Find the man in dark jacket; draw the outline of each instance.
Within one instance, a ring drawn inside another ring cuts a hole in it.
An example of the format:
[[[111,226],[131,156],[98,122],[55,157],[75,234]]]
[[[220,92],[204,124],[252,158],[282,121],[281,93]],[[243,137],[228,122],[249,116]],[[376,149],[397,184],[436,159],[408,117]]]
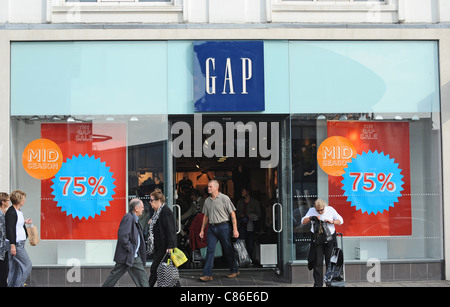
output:
[[[123,217],[118,230],[118,238],[114,258],[116,264],[104,283],[102,287],[113,287],[125,272],[128,271],[136,286],[141,287],[148,287],[148,276],[144,267],[146,256],[146,251],[144,238],[142,228],[138,221],[138,217],[143,214],[144,206],[141,200],[135,198],[130,201],[129,208],[129,212]]]

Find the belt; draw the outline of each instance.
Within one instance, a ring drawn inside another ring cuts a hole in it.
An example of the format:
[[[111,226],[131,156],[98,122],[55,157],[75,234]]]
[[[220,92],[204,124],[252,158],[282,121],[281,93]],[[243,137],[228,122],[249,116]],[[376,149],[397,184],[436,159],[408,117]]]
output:
[[[228,223],[228,221],[223,221],[225,222],[217,223],[208,223],[211,225],[215,227],[215,226],[219,226],[224,225]]]

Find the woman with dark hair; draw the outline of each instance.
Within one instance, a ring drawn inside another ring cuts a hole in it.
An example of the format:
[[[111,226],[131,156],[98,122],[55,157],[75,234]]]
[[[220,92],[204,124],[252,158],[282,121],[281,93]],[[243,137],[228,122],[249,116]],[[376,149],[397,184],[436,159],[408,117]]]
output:
[[[9,206],[10,201],[9,194],[4,192],[0,192],[0,201],[1,205],[0,216],[0,287],[7,287],[7,280],[9,269],[9,263],[8,259],[9,255],[8,250],[9,252],[9,244],[6,239],[6,227],[5,214]]]
[[[255,199],[250,196],[250,188],[244,187],[241,194],[242,198],[239,200],[236,206],[236,216],[238,220],[238,224],[239,238],[245,240],[246,245],[249,256],[253,259],[253,254],[255,242],[255,234],[257,223],[261,216],[261,213],[259,201]]]
[[[9,241],[10,245],[9,272],[8,277],[8,287],[24,287],[26,280],[30,274],[32,269],[32,264],[25,248],[25,242],[28,236],[25,224],[31,224],[33,219],[25,219],[21,210],[22,206],[25,204],[26,198],[26,193],[20,190],[16,190],[11,193],[10,198],[12,205],[7,211],[5,215],[6,225],[6,237]]]
[[[160,189],[155,189],[150,195],[150,202],[153,209],[154,213],[150,221],[149,240],[148,252],[154,255],[154,259],[150,269],[149,286],[153,287],[157,280],[157,269],[167,252],[171,252],[176,246],[176,233],[173,214],[172,210],[165,205],[165,197]]]

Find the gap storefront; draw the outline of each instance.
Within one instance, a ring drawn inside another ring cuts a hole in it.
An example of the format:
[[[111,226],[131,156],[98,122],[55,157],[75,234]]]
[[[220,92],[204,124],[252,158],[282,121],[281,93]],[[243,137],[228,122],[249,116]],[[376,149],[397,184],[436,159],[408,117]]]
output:
[[[11,42],[11,190],[22,189],[28,194],[23,211],[39,228],[41,244],[26,247],[34,265],[32,279],[41,272],[75,265],[98,271],[111,269],[119,222],[126,212],[128,200],[134,197],[146,199],[154,187],[162,188],[174,212],[181,245],[188,232],[182,217],[187,211],[189,200],[184,185],[202,191],[210,178],[220,179],[221,190],[237,202],[244,179],[260,203],[261,214],[256,234],[254,257],[258,266],[275,268],[293,282],[311,281],[312,277],[305,264],[309,245],[309,228],[299,222],[317,197],[322,198],[343,216],[344,224],[335,228],[343,234],[347,280],[365,280],[371,276],[383,280],[410,279],[417,274],[433,279],[443,279],[443,226],[439,62],[437,41],[298,41],[294,40],[228,41],[185,41],[101,41]],[[141,221],[145,227],[149,217],[148,211]],[[84,279],[84,284],[96,284]]]

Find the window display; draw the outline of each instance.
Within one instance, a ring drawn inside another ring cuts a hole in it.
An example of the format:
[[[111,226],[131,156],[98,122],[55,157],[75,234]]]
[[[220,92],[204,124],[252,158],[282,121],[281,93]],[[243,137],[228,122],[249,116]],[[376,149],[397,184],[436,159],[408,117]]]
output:
[[[167,142],[167,115],[131,116],[116,116],[114,121],[104,120],[102,116],[78,116],[75,122],[65,120],[39,119],[28,117],[12,117],[12,133],[15,140],[14,151],[20,152],[21,159],[12,159],[13,183],[27,191],[29,206],[24,209],[40,230],[41,244],[29,252],[34,264],[65,264],[70,258],[78,258],[82,264],[109,264],[112,260],[119,223],[127,210],[128,200],[134,197],[140,197],[147,207],[140,221],[145,231],[150,213],[148,195],[156,187],[164,188],[165,157],[163,157]],[[150,180],[155,184],[149,185]]]
[[[64,161],[60,169],[54,178],[41,181],[41,239],[115,239],[117,235],[117,225],[125,214],[126,202],[125,184],[126,178],[126,123],[41,123],[41,138],[50,139],[60,146]]]
[[[435,118],[429,115],[422,114],[422,118],[415,116],[394,120],[395,114],[382,114],[387,120],[371,120],[369,116],[363,120],[344,120],[344,114],[337,116],[329,116],[331,120],[326,120],[325,115],[315,120],[301,120],[304,116],[292,116],[292,130],[300,133],[292,135],[293,177],[293,192],[292,229],[294,244],[293,251],[297,260],[306,259],[310,236],[307,228],[299,222],[317,197],[326,199],[329,205],[338,210],[344,219],[345,223],[336,227],[337,231],[344,234],[346,260],[364,260],[375,258],[382,260],[403,258],[416,259],[441,259],[442,255],[441,245],[442,239],[441,209],[440,160],[440,132],[432,123]],[[310,158],[317,159],[318,170],[315,179],[311,182]],[[317,153],[313,148],[318,144]]]

